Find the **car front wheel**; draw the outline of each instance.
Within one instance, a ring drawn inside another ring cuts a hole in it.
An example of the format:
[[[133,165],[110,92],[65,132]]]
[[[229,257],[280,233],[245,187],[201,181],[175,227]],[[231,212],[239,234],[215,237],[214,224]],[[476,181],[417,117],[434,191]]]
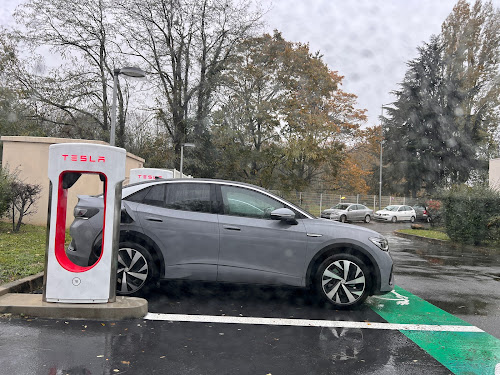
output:
[[[366,215],[364,219],[365,224],[366,223],[369,223],[371,221],[371,217],[370,215]]]
[[[391,223],[396,223],[397,221],[397,217],[395,216],[393,216],[391,220],[393,222]]]
[[[347,217],[345,215],[341,215],[339,220],[341,221],[339,222],[346,223],[347,221]]]
[[[148,250],[139,244],[128,242],[119,243],[117,275],[117,295],[136,295],[140,292],[144,292],[147,287],[150,286],[154,275],[154,267],[153,260]]]
[[[315,281],[315,286],[318,293],[322,299],[340,309],[347,308],[352,308],[363,303],[368,296],[371,286],[371,280],[367,266],[357,257],[347,254],[336,254],[325,259],[321,264],[316,274]]]

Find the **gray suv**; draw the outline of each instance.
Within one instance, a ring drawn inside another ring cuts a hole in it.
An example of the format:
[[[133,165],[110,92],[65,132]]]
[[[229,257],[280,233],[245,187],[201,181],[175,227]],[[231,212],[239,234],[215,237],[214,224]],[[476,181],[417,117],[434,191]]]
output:
[[[284,285],[311,287],[324,299],[338,308],[353,307],[360,304],[370,295],[387,293],[393,289],[393,264],[386,239],[378,233],[364,228],[317,218],[302,209],[259,187],[242,183],[219,180],[195,179],[172,179],[134,184],[123,188],[117,275],[117,293],[123,295],[139,294],[160,279],[176,279]],[[100,258],[104,207],[102,196],[79,196],[79,201],[74,210],[75,219],[70,228],[71,242],[67,249],[68,258],[80,266],[90,266]]]

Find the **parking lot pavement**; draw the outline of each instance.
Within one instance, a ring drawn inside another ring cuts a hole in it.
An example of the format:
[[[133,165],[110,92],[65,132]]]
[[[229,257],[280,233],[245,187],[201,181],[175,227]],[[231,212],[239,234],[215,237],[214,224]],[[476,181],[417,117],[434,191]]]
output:
[[[356,311],[338,311],[320,303],[304,289],[204,283],[167,282],[148,295],[149,314],[143,319],[114,322],[104,321],[58,320],[0,317],[0,374],[120,374],[166,373],[193,374],[331,374],[335,373],[378,374],[494,374],[496,364],[500,362],[499,301],[498,258],[491,254],[477,255],[469,250],[449,248],[392,236],[392,230],[410,224],[361,223],[385,234],[389,239],[395,264],[397,288],[393,293],[371,298]]]
[[[500,251],[485,251],[479,248],[467,247],[455,247],[444,244],[436,244],[418,240],[414,240],[398,237],[393,233],[395,229],[410,228],[410,223],[371,223],[359,225],[368,227],[385,235],[389,239],[391,255],[393,255],[396,284],[440,308],[482,329],[500,339]]]
[[[301,322],[297,326],[263,324],[199,322],[152,320],[135,320],[115,322],[97,322],[37,319],[0,319],[0,335],[9,339],[0,341],[0,373],[42,374],[141,373],[246,374],[318,374],[347,373],[368,374],[378,373],[389,374],[451,374],[448,370],[396,329],[388,327],[365,328],[371,324],[386,323],[368,304],[355,311],[336,311],[318,303],[303,290],[290,288],[264,288],[203,283],[167,283],[149,296],[150,311],[165,314],[249,318],[286,318]],[[324,326],[309,326],[311,320],[322,321]]]

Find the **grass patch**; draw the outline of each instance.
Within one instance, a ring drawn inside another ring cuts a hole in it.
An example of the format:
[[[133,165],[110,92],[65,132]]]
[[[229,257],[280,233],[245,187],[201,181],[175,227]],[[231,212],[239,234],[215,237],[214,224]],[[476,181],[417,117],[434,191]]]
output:
[[[402,229],[397,231],[398,232],[413,235],[422,237],[441,240],[450,241],[450,239],[446,233],[440,231],[434,230],[411,229]]]
[[[44,270],[46,238],[46,228],[41,226],[27,225],[23,224],[18,233],[12,233],[12,223],[0,222],[0,284],[9,282],[38,273]]]

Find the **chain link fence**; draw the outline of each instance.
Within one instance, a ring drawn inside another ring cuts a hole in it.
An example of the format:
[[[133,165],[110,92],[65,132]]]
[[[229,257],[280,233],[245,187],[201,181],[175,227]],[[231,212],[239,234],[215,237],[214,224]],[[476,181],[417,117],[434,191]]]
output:
[[[343,194],[340,192],[322,193],[308,192],[291,192],[287,193],[279,191],[273,190],[272,193],[284,198],[293,203],[303,208],[314,215],[319,216],[321,211],[342,202],[351,203],[362,204],[375,211],[392,204],[397,205],[409,205],[411,206],[418,203],[418,199],[408,197],[386,196],[381,196],[381,204],[379,204],[379,195],[369,195],[357,194],[353,195]]]

